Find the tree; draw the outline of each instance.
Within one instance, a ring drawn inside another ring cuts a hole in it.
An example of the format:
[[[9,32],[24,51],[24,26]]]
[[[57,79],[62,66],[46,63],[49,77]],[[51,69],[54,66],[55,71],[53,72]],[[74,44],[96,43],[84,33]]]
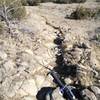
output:
[[[23,16],[25,12],[25,10],[22,5],[20,0],[0,0],[0,14],[1,20],[3,20],[5,22],[8,29],[9,33],[12,33],[11,20],[15,18],[19,19],[19,18]]]

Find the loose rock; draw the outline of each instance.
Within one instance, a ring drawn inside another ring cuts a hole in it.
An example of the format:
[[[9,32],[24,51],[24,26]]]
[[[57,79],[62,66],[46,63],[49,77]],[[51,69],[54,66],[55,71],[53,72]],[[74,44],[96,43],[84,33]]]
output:
[[[84,89],[81,93],[82,96],[84,100],[97,100],[97,99],[93,92],[89,91],[88,89]]]
[[[37,92],[37,89],[34,79],[29,79],[31,80],[26,80],[23,85],[22,88],[25,92],[32,96],[36,96]]]
[[[55,100],[65,100],[62,96],[59,90],[59,88],[58,88],[56,89],[55,89],[52,95],[54,99]]]
[[[7,56],[7,55],[4,51],[0,50],[0,59],[5,60],[6,60]]]
[[[100,88],[96,86],[92,86],[90,87],[91,91],[94,91],[92,92],[96,95],[100,95]]]

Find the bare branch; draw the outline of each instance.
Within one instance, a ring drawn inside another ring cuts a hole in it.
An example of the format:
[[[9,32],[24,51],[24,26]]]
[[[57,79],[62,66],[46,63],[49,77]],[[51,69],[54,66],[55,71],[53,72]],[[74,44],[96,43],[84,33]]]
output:
[[[8,10],[10,6],[11,6],[19,0],[15,0],[11,2],[7,8]]]
[[[7,10],[6,1],[4,0],[2,5],[5,11]]]
[[[22,7],[19,7],[15,8],[11,8],[7,10],[7,14],[13,10],[17,10],[16,11],[21,8],[24,8]]]

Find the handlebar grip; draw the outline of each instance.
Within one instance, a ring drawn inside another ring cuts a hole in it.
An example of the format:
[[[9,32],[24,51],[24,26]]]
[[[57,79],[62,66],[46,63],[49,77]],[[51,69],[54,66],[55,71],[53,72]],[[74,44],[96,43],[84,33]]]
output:
[[[53,71],[50,72],[51,75],[60,87],[64,87],[64,85],[57,76],[57,72]]]

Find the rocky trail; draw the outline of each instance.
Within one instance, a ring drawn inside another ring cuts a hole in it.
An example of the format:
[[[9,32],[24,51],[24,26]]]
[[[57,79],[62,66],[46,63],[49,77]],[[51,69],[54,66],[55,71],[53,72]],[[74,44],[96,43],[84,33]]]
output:
[[[76,96],[79,100],[99,100],[100,96],[100,44],[93,40],[90,40],[96,32],[95,30],[100,27],[100,21],[92,19],[93,20],[78,20],[66,19],[65,17],[71,13],[79,4],[63,4],[43,3],[38,6],[30,7],[26,6],[27,14],[24,20],[17,23],[13,38],[7,34],[0,34],[0,100],[45,100],[44,94],[51,89],[53,90],[52,97],[53,95],[54,100],[65,100],[59,93],[59,91],[52,79],[50,75],[47,76],[48,71],[43,66],[47,66],[52,69],[58,72],[65,82],[66,84],[71,85],[75,88],[75,92]],[[90,3],[89,7],[93,7],[100,6],[96,3],[89,2],[81,5],[88,6]]]

